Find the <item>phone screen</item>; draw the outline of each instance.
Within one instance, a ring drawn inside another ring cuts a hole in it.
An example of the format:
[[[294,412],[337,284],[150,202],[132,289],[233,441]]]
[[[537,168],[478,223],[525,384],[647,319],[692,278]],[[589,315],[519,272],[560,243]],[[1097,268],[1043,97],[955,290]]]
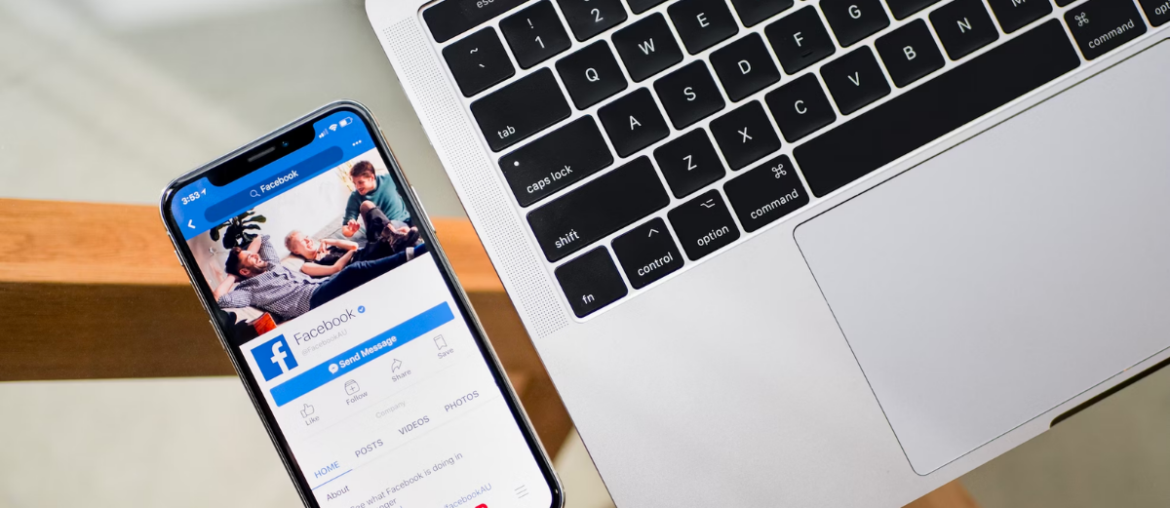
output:
[[[267,412],[278,441],[286,446],[303,485],[320,506],[377,508],[514,506],[548,508],[554,500],[551,478],[469,323],[413,206],[361,116],[349,110],[336,110],[311,122],[313,140],[230,182],[220,185],[204,176],[174,191],[169,212],[206,286],[216,320]]]

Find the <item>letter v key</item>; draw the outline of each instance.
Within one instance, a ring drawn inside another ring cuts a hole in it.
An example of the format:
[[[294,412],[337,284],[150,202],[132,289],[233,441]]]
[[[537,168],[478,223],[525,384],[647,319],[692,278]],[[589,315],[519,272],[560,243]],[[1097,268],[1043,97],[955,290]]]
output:
[[[848,79],[856,86],[860,86],[859,72],[855,71],[853,75],[851,76],[847,76]]]

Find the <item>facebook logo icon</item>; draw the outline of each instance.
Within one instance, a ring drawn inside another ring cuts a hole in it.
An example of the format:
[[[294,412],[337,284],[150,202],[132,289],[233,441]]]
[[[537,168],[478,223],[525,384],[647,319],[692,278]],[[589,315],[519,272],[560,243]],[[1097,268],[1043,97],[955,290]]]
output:
[[[283,335],[278,336],[260,346],[252,349],[253,356],[266,382],[297,367],[297,363]]]

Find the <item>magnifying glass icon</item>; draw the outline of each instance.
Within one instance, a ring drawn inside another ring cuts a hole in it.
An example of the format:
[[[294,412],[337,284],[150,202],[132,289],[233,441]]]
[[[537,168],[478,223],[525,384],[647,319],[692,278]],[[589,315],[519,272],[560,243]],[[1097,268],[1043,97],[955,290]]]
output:
[[[260,195],[258,191],[253,189],[250,193],[250,196],[254,198],[258,198],[261,196]]]

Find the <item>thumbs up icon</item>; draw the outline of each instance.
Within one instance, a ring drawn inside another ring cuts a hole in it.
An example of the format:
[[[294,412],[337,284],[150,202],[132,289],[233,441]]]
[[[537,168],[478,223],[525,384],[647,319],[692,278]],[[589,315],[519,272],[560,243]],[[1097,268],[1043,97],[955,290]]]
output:
[[[305,403],[303,408],[300,412],[302,418],[307,418],[314,413],[315,410],[313,406],[307,403]]]

